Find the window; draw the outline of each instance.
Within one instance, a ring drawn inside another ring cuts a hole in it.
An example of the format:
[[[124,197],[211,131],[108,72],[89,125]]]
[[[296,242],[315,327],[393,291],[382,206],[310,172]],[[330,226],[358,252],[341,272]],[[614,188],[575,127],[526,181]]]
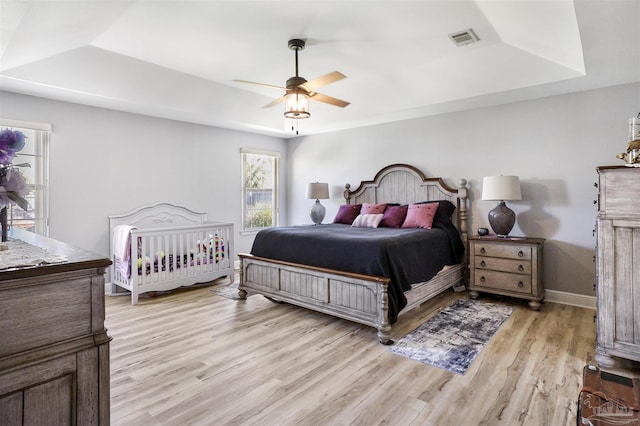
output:
[[[250,232],[277,225],[278,221],[277,216],[278,209],[277,205],[278,161],[279,157],[278,153],[256,151],[242,148],[241,153],[242,158],[243,198],[243,213],[242,230]]]
[[[49,140],[51,132],[51,126],[47,124],[26,122],[0,118],[0,129],[8,128],[12,130],[18,130],[23,132],[27,138],[25,146],[15,157],[12,164],[21,164],[28,163],[29,167],[19,167],[26,181],[30,192],[25,197],[29,204],[29,208],[26,212],[16,205],[12,205],[8,212],[8,222],[10,226],[19,227],[44,236],[48,236],[48,156]]]

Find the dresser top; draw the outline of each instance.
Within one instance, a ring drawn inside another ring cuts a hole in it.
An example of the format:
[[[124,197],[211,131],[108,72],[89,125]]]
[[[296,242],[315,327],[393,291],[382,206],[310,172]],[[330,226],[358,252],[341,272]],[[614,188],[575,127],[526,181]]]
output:
[[[494,242],[516,244],[540,244],[544,243],[545,239],[544,238],[526,237],[498,237],[494,235],[483,236],[475,235],[469,238],[471,240],[487,242]]]
[[[63,257],[67,260],[60,262],[30,266],[24,266],[0,270],[0,281],[45,275],[55,273],[67,272],[76,270],[96,268],[106,268],[111,264],[111,260],[105,257],[71,245],[17,228],[12,228],[9,233],[9,238],[17,239],[45,250],[50,254]]]
[[[609,171],[616,171],[627,170],[631,171],[636,170],[640,170],[640,167],[634,167],[622,165],[613,165],[611,166],[598,166],[596,169],[599,173]]]

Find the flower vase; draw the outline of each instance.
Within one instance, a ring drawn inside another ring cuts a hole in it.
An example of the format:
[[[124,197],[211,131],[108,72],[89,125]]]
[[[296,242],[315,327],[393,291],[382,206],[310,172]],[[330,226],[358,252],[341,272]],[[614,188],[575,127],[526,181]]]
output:
[[[0,219],[1,233],[2,231],[1,237],[1,241],[6,243],[7,239],[8,228],[7,213],[7,207],[3,207],[0,211]]]

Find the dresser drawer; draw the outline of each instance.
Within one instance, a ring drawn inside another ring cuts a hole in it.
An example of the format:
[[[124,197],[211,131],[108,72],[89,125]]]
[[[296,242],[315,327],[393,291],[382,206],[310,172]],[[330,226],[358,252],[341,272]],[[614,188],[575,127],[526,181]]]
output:
[[[507,272],[525,275],[531,275],[532,270],[531,261],[527,260],[522,260],[506,259],[494,257],[476,256],[474,261],[475,267],[478,271],[483,270],[490,270]]]
[[[482,287],[490,289],[497,289],[521,293],[530,294],[532,290],[531,283],[531,276],[514,274],[510,273],[487,270],[476,270],[474,276],[474,281],[473,285],[481,290]]]
[[[482,241],[484,242],[476,242],[474,245],[474,254],[477,256],[484,256],[514,259],[531,260],[531,249],[528,245],[516,244],[494,243]]]

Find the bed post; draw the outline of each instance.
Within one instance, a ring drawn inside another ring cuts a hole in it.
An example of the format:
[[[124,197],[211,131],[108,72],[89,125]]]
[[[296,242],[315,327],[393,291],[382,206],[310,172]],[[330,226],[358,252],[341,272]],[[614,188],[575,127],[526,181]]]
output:
[[[239,257],[240,261],[239,277],[238,296],[241,300],[246,300],[247,298],[248,293],[247,292],[244,288],[244,258],[241,254]]]
[[[350,184],[348,183],[345,184],[345,189],[343,193],[343,195],[346,201],[346,204],[351,204],[350,200],[350,196],[351,192],[350,189]]]
[[[466,284],[468,284],[468,263],[469,259],[468,244],[468,234],[467,201],[467,179],[460,179],[458,189],[458,202],[459,206],[458,217],[458,223],[461,236],[465,249],[465,255],[466,263],[465,261],[464,279]]]
[[[384,345],[390,345],[394,344],[394,341],[390,339],[391,327],[389,316],[389,305],[388,286],[388,282],[384,283],[379,283],[378,286],[380,296],[380,309],[381,317],[377,326],[378,333],[377,334],[380,343]]]

